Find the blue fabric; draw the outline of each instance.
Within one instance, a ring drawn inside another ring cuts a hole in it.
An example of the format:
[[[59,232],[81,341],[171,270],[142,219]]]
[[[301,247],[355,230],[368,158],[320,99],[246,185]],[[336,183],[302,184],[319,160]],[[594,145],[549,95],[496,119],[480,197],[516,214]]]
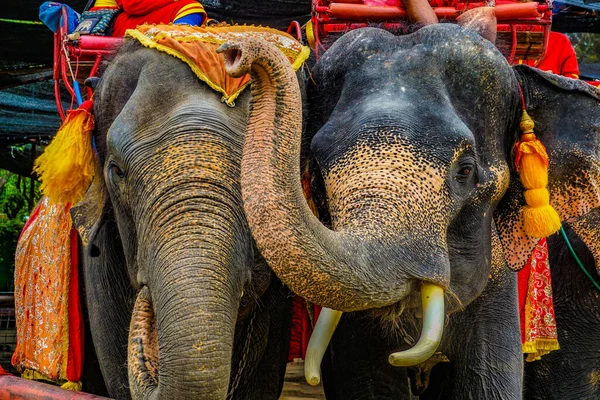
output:
[[[78,24],[79,14],[67,5],[55,2],[46,1],[39,7],[39,18],[51,31],[56,33],[59,25],[60,13],[62,7],[65,6],[67,11],[68,25],[68,33],[72,33]]]
[[[562,8],[565,6],[575,6],[589,10],[600,11],[600,2],[595,1],[583,0],[561,0],[553,2],[553,13],[560,13]]]
[[[118,9],[107,8],[109,9],[100,9],[92,11],[84,11],[81,15],[79,25],[76,27],[75,32],[80,32],[83,34],[98,35],[102,36],[109,35],[112,28],[112,24],[114,17],[121,11]]]
[[[200,13],[195,13],[184,16],[178,19],[173,22],[175,24],[185,24],[195,26],[201,26],[203,20],[204,14]]]

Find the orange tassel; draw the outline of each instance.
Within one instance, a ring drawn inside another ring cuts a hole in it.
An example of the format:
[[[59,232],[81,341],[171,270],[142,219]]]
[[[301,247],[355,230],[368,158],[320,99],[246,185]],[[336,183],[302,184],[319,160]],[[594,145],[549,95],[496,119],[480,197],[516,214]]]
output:
[[[530,236],[541,238],[549,236],[557,232],[561,228],[560,216],[549,203],[550,195],[547,188],[548,180],[548,157],[545,147],[536,137],[533,130],[535,124],[524,109],[523,111],[520,127],[523,132],[521,139],[515,146],[515,156],[516,168],[520,175],[521,181],[526,190],[524,194],[527,205],[522,210],[522,215],[525,232]]]
[[[35,162],[34,170],[38,175],[41,182],[40,191],[49,198],[51,203],[75,204],[82,199],[93,178],[95,170],[95,157],[92,145],[92,135],[94,128],[94,119],[91,113],[94,103],[90,100],[86,100],[77,110],[69,111],[66,119],[61,126],[53,140],[43,153]]]

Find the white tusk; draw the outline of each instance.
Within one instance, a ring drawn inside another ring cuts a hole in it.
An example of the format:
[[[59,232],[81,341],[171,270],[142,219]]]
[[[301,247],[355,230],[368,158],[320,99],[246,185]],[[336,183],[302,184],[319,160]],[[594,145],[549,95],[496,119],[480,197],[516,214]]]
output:
[[[445,318],[444,301],[444,290],[435,284],[424,282],[421,287],[421,296],[423,315],[423,325],[421,335],[416,345],[405,351],[393,353],[389,356],[389,363],[394,366],[411,366],[422,363],[431,357],[437,349],[441,340],[443,332]]]
[[[325,352],[336,328],[342,315],[342,312],[326,308],[322,308],[313,331],[306,350],[305,367],[305,378],[310,385],[315,386],[319,384],[321,379],[320,368],[321,362]]]

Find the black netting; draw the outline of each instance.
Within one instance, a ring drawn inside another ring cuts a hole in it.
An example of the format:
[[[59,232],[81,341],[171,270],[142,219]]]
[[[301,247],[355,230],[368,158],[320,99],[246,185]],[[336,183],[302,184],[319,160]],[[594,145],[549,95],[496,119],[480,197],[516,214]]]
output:
[[[5,371],[14,374],[18,374],[11,364],[11,358],[16,346],[16,329],[14,307],[14,303],[12,293],[0,293],[0,364]]]

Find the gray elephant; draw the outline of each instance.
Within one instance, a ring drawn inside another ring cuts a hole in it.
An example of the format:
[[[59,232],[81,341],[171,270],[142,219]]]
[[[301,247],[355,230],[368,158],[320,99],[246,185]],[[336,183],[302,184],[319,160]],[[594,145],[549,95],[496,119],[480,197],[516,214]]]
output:
[[[123,45],[106,70],[96,89],[94,112],[96,123],[95,140],[98,156],[96,176],[84,200],[73,209],[74,223],[82,237],[84,285],[90,329],[98,364],[111,398],[276,399],[282,388],[287,358],[292,295],[268,268],[254,246],[243,212],[239,179],[241,155],[250,95],[248,91],[242,93],[233,108],[227,105],[180,60],[130,40]]]
[[[524,67],[511,68],[493,44],[474,33],[453,24],[427,26],[410,35],[398,37],[379,29],[360,29],[345,34],[319,59],[311,74],[315,85],[309,89],[309,137],[312,154],[318,165],[331,217],[329,228],[312,215],[303,198],[298,169],[301,118],[300,95],[292,73],[278,54],[258,43],[235,42],[224,46],[229,73],[235,75],[251,70],[253,79],[253,97],[241,173],[244,204],[251,231],[267,263],[292,290],[310,301],[345,313],[333,334],[340,312],[326,311],[331,320],[317,331],[326,339],[317,349],[317,364],[308,368],[309,379],[319,380],[318,357],[326,350],[328,336],[334,334],[322,365],[327,398],[362,399],[410,398],[407,376],[424,399],[522,399],[523,357],[521,351],[515,274],[508,267],[522,267],[538,240],[525,234],[519,211],[525,203],[523,189],[514,166],[513,147],[522,135],[519,126],[523,104],[536,123],[536,135],[546,145],[550,159],[549,180],[552,203],[564,223],[577,221],[599,206],[600,192],[597,188],[600,114],[600,93],[587,84]],[[579,237],[593,249],[596,225],[580,223]],[[588,341],[586,368],[600,364],[600,348]],[[598,384],[588,383],[585,398],[598,398]],[[450,362],[431,367],[442,355],[429,358],[438,348]],[[585,297],[596,311],[599,302],[588,289]],[[548,378],[559,381],[560,367],[547,372]],[[562,390],[554,398],[570,398]],[[551,265],[560,265],[552,253]]]

